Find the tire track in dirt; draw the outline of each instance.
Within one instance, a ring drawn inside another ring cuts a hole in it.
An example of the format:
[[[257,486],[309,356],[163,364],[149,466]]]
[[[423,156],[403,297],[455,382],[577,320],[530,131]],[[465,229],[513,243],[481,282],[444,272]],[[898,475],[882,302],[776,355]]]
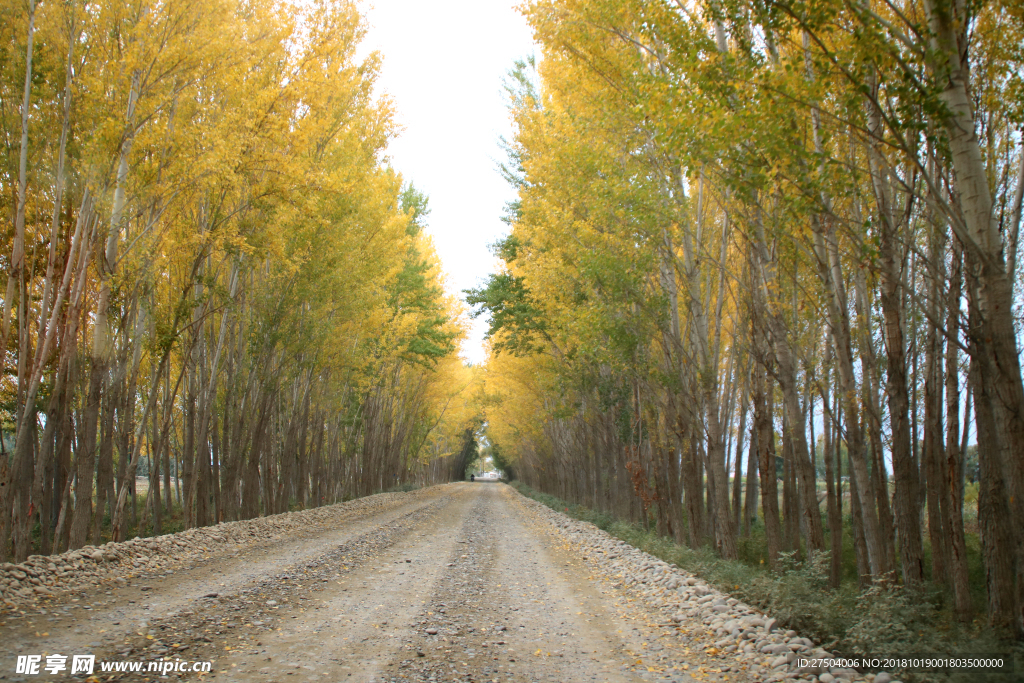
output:
[[[117,654],[130,660],[163,655],[168,648],[187,649],[188,660],[213,660],[217,680],[248,681],[256,677],[274,680],[298,674],[317,680],[339,680],[354,672],[371,670],[376,666],[378,650],[387,651],[395,633],[383,637],[381,629],[396,624],[396,614],[416,607],[409,597],[428,593],[430,570],[428,563],[437,539],[431,533],[414,533],[436,528],[439,520],[459,518],[468,496],[465,491],[444,496],[374,528],[342,544],[262,578],[235,595],[223,597],[205,607],[153,624],[154,638],[135,637]],[[421,548],[416,560],[408,556],[410,546]],[[145,676],[125,675],[116,680],[143,680]],[[400,558],[388,564],[386,558],[397,554]]]
[[[0,619],[0,662],[13,663],[19,654],[111,652],[124,651],[124,638],[152,632],[156,623],[184,618],[195,609],[209,609],[228,596],[239,594],[265,576],[321,553],[325,547],[334,547],[432,504],[451,487],[441,486],[420,492],[381,508],[361,509],[339,515],[326,529],[314,527],[309,534],[299,534],[247,546],[240,546],[212,556],[198,565],[156,575],[128,576],[46,600],[36,607],[5,613]],[[169,645],[161,656],[184,652],[188,647],[173,648]],[[5,666],[0,676],[14,672]],[[202,596],[217,594],[220,598],[206,599]]]
[[[397,659],[380,680],[388,683],[454,681],[506,681],[520,683],[539,681],[606,681],[618,683],[643,680],[631,671],[633,642],[632,625],[623,620],[609,596],[543,536],[536,522],[513,502],[518,494],[505,485],[477,484],[477,499],[459,532],[457,543],[412,642],[417,656]]]
[[[49,608],[59,613],[49,617],[68,631],[55,638],[31,633],[43,615],[25,615],[18,624],[0,626],[5,660],[13,664],[14,653],[68,651],[96,654],[98,661],[212,660],[214,670],[207,676],[177,672],[158,679],[152,674],[102,674],[102,680],[137,681],[174,680],[286,683],[291,681],[520,683],[661,681],[675,683],[748,680],[744,673],[712,667],[678,627],[603,570],[558,532],[556,522],[505,484],[455,483],[426,490],[407,504],[356,519],[296,541],[240,550],[237,557],[219,558],[142,592],[142,586],[78,594],[92,609],[91,620],[58,601]]]

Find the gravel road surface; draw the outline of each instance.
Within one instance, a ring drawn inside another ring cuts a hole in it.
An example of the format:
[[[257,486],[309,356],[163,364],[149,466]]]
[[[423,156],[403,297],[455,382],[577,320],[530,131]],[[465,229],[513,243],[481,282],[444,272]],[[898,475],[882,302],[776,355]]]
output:
[[[27,564],[0,568],[9,602],[0,615],[0,681],[74,679],[67,670],[54,674],[17,672],[17,660],[32,655],[69,655],[88,653],[97,657],[92,680],[142,680],[439,682],[444,681],[679,681],[858,680],[855,672],[797,669],[796,656],[825,655],[795,633],[779,631],[772,620],[705,585],[702,581],[624,544],[588,524],[569,519],[496,482],[448,484],[406,494],[386,494],[327,508],[265,518],[255,532],[251,522],[228,524],[149,541],[90,548],[59,558],[36,558]],[[211,672],[101,672],[101,663],[161,662],[211,662]]]

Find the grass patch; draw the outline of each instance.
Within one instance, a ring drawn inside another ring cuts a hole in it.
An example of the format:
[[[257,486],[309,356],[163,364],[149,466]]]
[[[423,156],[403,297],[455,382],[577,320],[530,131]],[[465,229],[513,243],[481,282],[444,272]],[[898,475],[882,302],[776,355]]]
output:
[[[791,629],[844,656],[871,657],[918,655],[1001,655],[1015,658],[1015,674],[973,672],[949,675],[901,673],[902,681],[997,682],[1007,683],[1024,671],[1024,644],[1001,638],[979,620],[967,626],[955,623],[942,593],[930,588],[916,589],[875,586],[862,591],[857,589],[854,575],[836,591],[828,583],[829,554],[819,554],[810,562],[797,562],[792,553],[783,554],[780,572],[774,573],[767,569],[767,554],[763,534],[755,533],[740,542],[740,560],[723,560],[709,547],[689,548],[636,525],[614,519],[609,514],[566,502],[516,481],[510,484],[524,495],[560,512],[593,524],[626,543],[700,577],[718,589],[773,616],[785,628]],[[853,558],[853,547],[844,549],[844,557]]]

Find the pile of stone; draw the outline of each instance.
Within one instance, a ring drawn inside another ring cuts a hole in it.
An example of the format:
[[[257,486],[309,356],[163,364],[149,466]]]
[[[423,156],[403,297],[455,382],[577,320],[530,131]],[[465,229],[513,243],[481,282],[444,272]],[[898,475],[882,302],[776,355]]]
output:
[[[337,522],[339,518],[391,508],[420,494],[423,490],[406,493],[383,493],[333,505],[192,529],[177,533],[147,538],[137,538],[121,543],[107,543],[98,547],[88,545],[75,550],[52,556],[32,555],[20,564],[0,563],[0,608],[15,609],[34,603],[37,599],[109,581],[124,581],[139,574],[165,572],[190,564],[212,553],[267,541],[283,536],[318,529]]]
[[[681,631],[703,643],[705,655],[729,661],[733,669],[745,670],[753,681],[772,683],[782,681],[812,681],[816,683],[896,683],[887,672],[863,673],[848,668],[817,666],[815,660],[839,658],[791,630],[781,630],[776,620],[712,587],[703,580],[621,541],[591,524],[571,518],[523,496],[520,501],[538,516],[550,522],[558,534],[573,546],[594,570],[619,586],[637,594],[651,610],[661,613],[653,619],[675,624]],[[801,659],[810,664],[801,666]]]

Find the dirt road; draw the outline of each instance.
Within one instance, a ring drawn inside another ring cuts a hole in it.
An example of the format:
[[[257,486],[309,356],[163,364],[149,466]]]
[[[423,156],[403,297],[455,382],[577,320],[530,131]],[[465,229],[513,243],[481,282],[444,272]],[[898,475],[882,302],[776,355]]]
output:
[[[37,609],[5,614],[0,621],[0,680],[56,680],[69,674],[16,674],[17,656],[52,654],[92,653],[98,662],[212,661],[211,674],[170,672],[169,679],[233,681],[532,681],[747,680],[726,669],[700,669],[703,655],[690,651],[676,626],[606,575],[602,575],[557,534],[555,526],[509,487],[495,482],[437,486],[385,510],[370,510],[310,536],[221,552],[198,566],[157,577],[110,583],[50,600]],[[102,673],[95,667],[98,680],[169,680],[150,673]]]

